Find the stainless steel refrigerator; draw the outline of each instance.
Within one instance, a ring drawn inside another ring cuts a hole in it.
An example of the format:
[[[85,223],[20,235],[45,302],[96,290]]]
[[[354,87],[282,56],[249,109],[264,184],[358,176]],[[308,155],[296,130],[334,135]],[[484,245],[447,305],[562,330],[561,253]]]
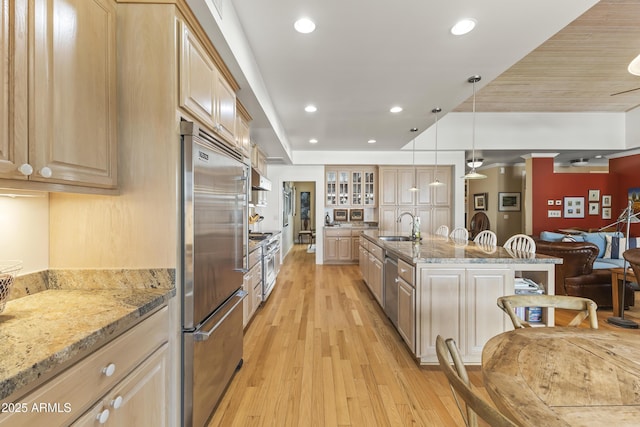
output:
[[[248,243],[248,193],[250,186],[249,169],[243,157],[192,122],[182,121],[181,125],[182,143],[182,200],[183,272],[182,311],[183,365],[182,369],[183,403],[183,425],[199,427],[205,425],[237,369],[242,365],[243,349],[243,318],[242,301],[246,294],[242,289]]]

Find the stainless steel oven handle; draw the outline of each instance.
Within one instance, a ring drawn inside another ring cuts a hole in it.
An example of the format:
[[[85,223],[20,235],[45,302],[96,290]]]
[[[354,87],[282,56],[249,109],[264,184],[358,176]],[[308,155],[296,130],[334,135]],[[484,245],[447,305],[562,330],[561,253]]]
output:
[[[213,333],[222,323],[235,309],[243,300],[249,293],[243,290],[240,290],[234,295],[240,298],[211,329],[205,332],[200,331],[194,333],[194,341],[206,341]]]

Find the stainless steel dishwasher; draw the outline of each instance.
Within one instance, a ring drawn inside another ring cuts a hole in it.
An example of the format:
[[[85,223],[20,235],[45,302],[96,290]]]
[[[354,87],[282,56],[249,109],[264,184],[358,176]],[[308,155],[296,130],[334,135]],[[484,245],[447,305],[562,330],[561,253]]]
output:
[[[387,315],[393,324],[393,325],[397,327],[398,321],[398,260],[397,256],[387,252],[385,256],[384,267],[384,309]]]

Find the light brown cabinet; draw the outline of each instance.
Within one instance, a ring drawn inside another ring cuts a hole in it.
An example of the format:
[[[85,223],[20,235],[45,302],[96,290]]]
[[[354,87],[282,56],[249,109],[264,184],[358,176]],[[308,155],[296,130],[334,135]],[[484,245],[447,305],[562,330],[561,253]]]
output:
[[[231,145],[236,146],[236,137],[235,133],[236,121],[236,95],[233,88],[216,66],[211,56],[198,37],[185,21],[180,22],[181,35],[179,68],[180,84],[180,107],[190,113],[199,121]]]
[[[399,234],[410,234],[411,230],[410,216],[404,216],[398,224],[397,219],[402,212],[408,212],[420,218],[420,228],[423,233],[433,233],[439,225],[451,225],[451,204],[451,168],[445,167],[439,167],[436,172],[435,167],[422,166],[417,168],[409,167],[379,167],[380,179],[380,195],[381,205],[378,210],[379,220],[379,227],[382,234],[394,235]],[[429,183],[433,182],[436,176],[443,186],[430,186]],[[418,191],[409,191],[409,189],[417,185]]]
[[[351,229],[330,229],[325,228],[324,233],[324,263],[347,263],[352,262],[352,242]]]
[[[119,426],[142,425],[168,425],[168,408],[166,404],[168,393],[167,357],[169,322],[168,308],[164,307],[108,344],[79,361],[42,385],[16,400],[15,404],[27,411],[0,414],[0,425],[44,425],[44,418],[47,425],[69,425],[76,421],[81,425],[98,425],[97,416],[101,415],[107,424]],[[42,403],[61,404],[60,410],[42,413],[32,409]]]
[[[329,165],[325,167],[325,206],[332,207],[350,207],[359,208],[370,207],[372,208],[377,206],[377,174],[376,167],[372,166],[333,166]]]
[[[255,314],[262,301],[262,267],[261,250],[254,250],[249,255],[249,263],[250,267],[249,272],[245,274],[243,284],[244,290],[248,293],[247,297],[243,299],[243,327],[246,327]]]
[[[402,260],[398,260],[398,319],[397,330],[411,350],[415,354],[415,334],[416,318],[415,299],[414,276],[415,268]]]
[[[249,114],[239,101],[237,101],[236,110],[237,110],[236,123],[236,145],[245,157],[251,158],[251,154],[250,124],[251,118]]]
[[[72,427],[94,426],[98,425],[126,427],[134,425],[142,425],[163,427],[168,425],[164,401],[159,399],[167,394],[167,381],[168,345],[165,344],[139,366],[112,390],[98,403],[75,422]]]
[[[267,169],[266,156],[258,146],[252,143],[252,150],[251,163],[252,167],[265,176],[267,175]]]
[[[111,0],[55,0],[32,2],[26,0],[2,1],[2,14],[0,34],[0,51],[2,55],[2,87],[0,109],[3,126],[0,137],[0,178],[14,180],[6,186],[53,191],[88,191],[78,187],[109,190],[117,187],[116,36],[116,13],[115,2]]]

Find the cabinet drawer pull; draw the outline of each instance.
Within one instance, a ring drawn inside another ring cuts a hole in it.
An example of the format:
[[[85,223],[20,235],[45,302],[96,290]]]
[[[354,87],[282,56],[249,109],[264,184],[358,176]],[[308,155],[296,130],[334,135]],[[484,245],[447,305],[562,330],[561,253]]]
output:
[[[96,418],[97,421],[101,424],[105,424],[109,418],[110,412],[108,409],[105,409],[99,413]]]
[[[124,398],[120,395],[115,398],[115,399],[111,401],[111,406],[115,409],[119,409],[122,405]]]
[[[108,377],[112,376],[115,372],[116,367],[114,363],[111,363],[102,369],[102,373],[107,377]]]

